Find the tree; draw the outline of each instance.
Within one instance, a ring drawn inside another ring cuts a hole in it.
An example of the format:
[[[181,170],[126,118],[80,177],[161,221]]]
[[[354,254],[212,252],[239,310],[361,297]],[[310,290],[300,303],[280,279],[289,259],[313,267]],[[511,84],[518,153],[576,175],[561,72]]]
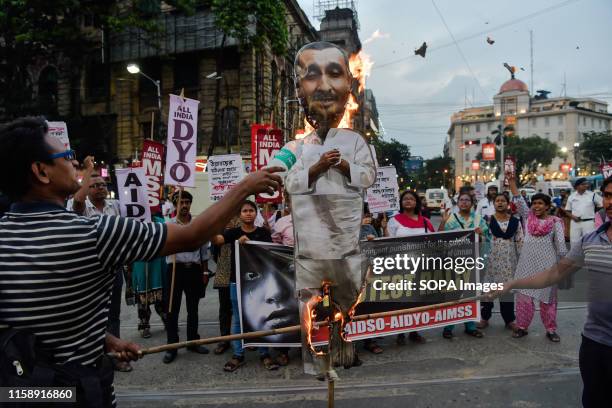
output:
[[[453,158],[448,157],[438,156],[431,159],[426,160],[423,168],[416,178],[416,182],[415,189],[439,188],[441,186],[448,188],[448,186],[453,184],[454,176],[452,169]]]
[[[612,160],[612,132],[609,130],[605,132],[596,132],[592,131],[583,134],[584,139],[582,143],[580,143],[578,155],[579,161],[586,161],[589,165],[597,166],[602,160],[607,161]]]
[[[376,153],[378,162],[380,166],[386,166],[393,165],[396,169],[398,176],[398,183],[401,188],[408,183],[409,175],[406,169],[405,162],[410,158],[410,147],[392,138],[389,143],[378,136],[372,139],[372,145],[374,146]]]
[[[547,139],[536,136],[532,136],[524,138],[516,137],[506,137],[505,155],[514,157],[516,161],[516,168],[519,173],[523,171],[531,172],[535,172],[540,163],[544,166],[550,165],[555,157],[558,155],[558,146]]]
[[[39,113],[39,107],[33,99],[34,79],[30,77],[28,69],[33,65],[45,62],[57,63],[61,58],[70,61],[72,88],[76,93],[72,96],[78,98],[78,91],[80,87],[76,85],[81,78],[81,68],[88,57],[100,54],[99,30],[106,32],[119,32],[129,27],[142,29],[146,32],[159,32],[158,16],[161,11],[159,3],[148,0],[129,2],[111,0],[95,1],[61,0],[0,0],[0,26],[2,30],[0,37],[0,87],[4,90],[0,95],[0,106],[4,107],[6,116],[10,117],[21,116],[27,113]],[[169,0],[165,2],[184,12],[193,12],[198,0]],[[84,21],[91,21],[95,29],[84,29]]]

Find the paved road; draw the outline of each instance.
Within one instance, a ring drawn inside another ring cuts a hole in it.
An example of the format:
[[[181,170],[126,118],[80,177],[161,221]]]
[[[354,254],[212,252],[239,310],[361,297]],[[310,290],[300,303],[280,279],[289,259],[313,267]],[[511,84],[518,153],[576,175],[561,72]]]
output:
[[[586,311],[584,303],[570,302],[572,293],[584,287],[584,280],[578,276],[575,291],[560,291],[559,330],[562,340],[560,344],[552,344],[544,337],[544,330],[536,314],[528,337],[513,340],[496,312],[483,340],[464,336],[458,326],[455,338],[450,341],[442,338],[440,328],[423,332],[429,343],[423,345],[396,346],[394,336],[380,340],[385,352],[376,356],[361,350],[363,366],[349,370],[339,369],[340,381],[337,385],[336,407],[364,408],[401,407],[513,407],[522,408],[579,406],[581,383],[578,371],[577,354]],[[175,362],[169,365],[161,364],[162,354],[150,355],[135,363],[133,372],[116,374],[116,388],[120,407],[280,407],[325,407],[326,389],[324,384],[303,373],[298,351],[292,349],[290,365],[274,372],[265,371],[260,365],[256,352],[247,352],[247,364],[234,373],[224,373],[222,368],[230,353],[221,356],[196,354],[181,350]],[[122,306],[122,337],[138,342],[144,347],[165,344],[165,333],[158,316],[152,318],[152,339],[141,339],[137,331],[136,308]],[[218,308],[217,291],[209,287],[206,298],[200,302],[200,336],[207,337],[218,335],[217,314]],[[185,304],[181,308],[180,339],[185,337]]]

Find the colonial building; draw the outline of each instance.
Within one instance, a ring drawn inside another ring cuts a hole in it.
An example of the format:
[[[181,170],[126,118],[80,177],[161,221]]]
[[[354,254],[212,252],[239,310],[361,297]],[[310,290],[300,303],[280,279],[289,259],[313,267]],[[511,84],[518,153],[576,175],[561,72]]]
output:
[[[561,171],[560,165],[565,162],[575,166],[574,148],[578,148],[584,133],[592,131],[601,132],[612,128],[612,116],[608,111],[608,106],[606,102],[591,98],[579,98],[569,97],[547,98],[545,93],[534,97],[530,95],[527,85],[518,79],[510,79],[501,86],[498,94],[494,96],[492,105],[468,108],[455,113],[451,117],[451,123],[443,153],[453,158],[455,167],[455,187],[461,186],[464,182],[477,180],[488,181],[492,178],[493,169],[482,168],[478,171],[472,170],[472,161],[477,159],[483,144],[492,139],[491,132],[503,123],[504,127],[511,123],[515,129],[514,135],[518,137],[539,136],[545,138],[558,145],[560,151],[566,151],[567,155],[555,158],[549,166],[539,168],[540,175],[547,179],[567,179],[567,172]]]

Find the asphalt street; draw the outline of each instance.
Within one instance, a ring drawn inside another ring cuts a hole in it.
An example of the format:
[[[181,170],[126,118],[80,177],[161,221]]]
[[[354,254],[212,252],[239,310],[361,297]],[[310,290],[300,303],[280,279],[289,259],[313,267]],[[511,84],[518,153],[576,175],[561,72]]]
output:
[[[380,407],[576,407],[580,406],[581,379],[578,370],[578,350],[581,330],[586,314],[585,303],[569,302],[574,292],[584,285],[579,275],[575,283],[577,289],[560,292],[558,323],[561,342],[555,345],[546,339],[544,329],[536,313],[528,336],[521,339],[512,339],[499,314],[495,313],[482,339],[465,336],[457,326],[454,340],[442,339],[440,328],[423,332],[428,344],[397,346],[393,336],[384,338],[379,341],[385,351],[375,356],[359,347],[363,366],[348,370],[338,369],[340,379],[336,384],[336,407],[365,408]],[[291,350],[291,364],[276,371],[263,370],[256,351],[247,352],[247,364],[233,373],[223,372],[223,365],[232,356],[229,351],[222,355],[201,355],[181,350],[173,364],[162,364],[162,354],[148,355],[134,364],[133,373],[116,373],[115,384],[119,407],[300,407],[326,407],[327,386],[303,372],[298,350]],[[166,343],[166,337],[159,316],[152,316],[152,339],[142,339],[138,333],[136,307],[122,306],[122,337],[148,347]],[[200,337],[218,336],[218,292],[210,286],[199,307]],[[185,307],[183,302],[180,321],[180,336],[183,341],[185,334]]]

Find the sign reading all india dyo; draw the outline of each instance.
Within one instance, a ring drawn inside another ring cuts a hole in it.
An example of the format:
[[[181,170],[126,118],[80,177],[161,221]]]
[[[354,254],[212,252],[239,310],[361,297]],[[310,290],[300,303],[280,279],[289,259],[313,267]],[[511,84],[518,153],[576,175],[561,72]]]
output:
[[[165,184],[170,185],[186,187],[195,187],[195,170],[197,143],[197,135],[198,109],[199,101],[170,94],[170,100],[168,126],[167,153],[165,172]]]

